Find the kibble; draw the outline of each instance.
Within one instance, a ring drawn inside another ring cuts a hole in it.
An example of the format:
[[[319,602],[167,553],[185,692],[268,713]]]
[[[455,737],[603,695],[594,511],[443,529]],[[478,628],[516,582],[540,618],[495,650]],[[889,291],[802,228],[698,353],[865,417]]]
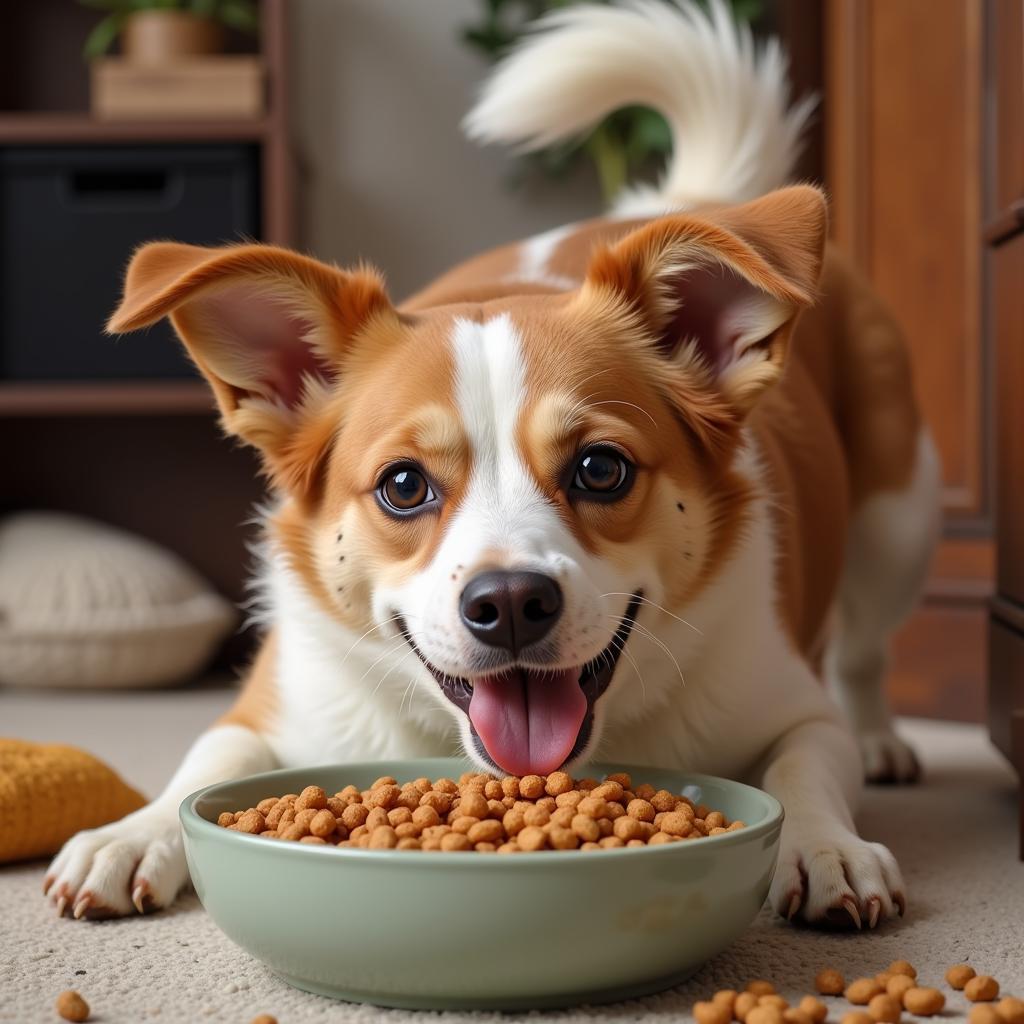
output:
[[[733,1014],[737,1021],[745,1022],[750,1011],[757,1007],[758,1003],[758,996],[750,992],[742,992],[736,997],[733,1008]]]
[[[841,1019],[841,1024],[875,1024],[869,1014],[863,1011],[853,1011],[845,1014]]]
[[[999,996],[999,984],[993,977],[986,975],[978,975],[968,981],[964,987],[964,993],[967,999],[973,1002],[993,1001]]]
[[[251,1020],[250,1024],[278,1024],[277,1018],[269,1014],[261,1014]]]
[[[916,987],[916,981],[908,976],[897,974],[890,977],[885,987],[887,994],[897,999],[902,1003],[903,995],[910,989]]]
[[[696,1003],[693,1008],[693,1015],[697,1024],[731,1024],[732,1014],[730,1006],[724,1002],[712,1000],[713,1001],[701,1001]]]
[[[749,1011],[746,1018],[746,1024],[783,1024],[783,1020],[782,1011],[774,1006],[764,1006],[758,1005]]]
[[[1009,996],[1004,998],[996,1005],[995,1009],[1003,1024],[1024,1024],[1024,1000]],[[979,1004],[980,1007],[988,1004]]]
[[[991,1003],[978,1003],[971,1008],[968,1015],[969,1024],[1004,1024],[1002,1017]]]
[[[966,964],[958,964],[952,966],[946,971],[945,978],[950,987],[958,991],[963,990],[967,983],[976,976],[976,972],[973,967]]]
[[[884,991],[875,978],[861,978],[855,980],[848,985],[845,991],[845,998],[854,1005],[868,1005],[870,1000]]]
[[[60,993],[56,1000],[55,1007],[58,1014],[65,1020],[73,1022],[84,1022],[89,1019],[90,1011],[89,1005],[77,991],[68,990]]]
[[[813,1024],[823,1024],[828,1015],[828,1010],[825,1004],[811,995],[806,995],[801,1000],[797,1008],[808,1016],[812,1020]]]
[[[841,995],[846,987],[844,976],[835,969],[828,968],[820,971],[815,978],[815,988],[820,994],[829,995]]]
[[[357,848],[492,853],[511,853],[553,850],[594,850],[663,845],[745,828],[743,821],[729,821],[721,811],[694,806],[687,798],[643,783],[635,787],[627,773],[608,775],[603,782],[595,779],[574,780],[567,772],[502,778],[468,771],[458,780],[420,778],[401,785],[393,776],[380,777],[365,791],[349,785],[332,795],[314,784],[297,793],[266,797],[252,807],[218,815],[219,826],[278,841]],[[770,982],[751,984],[769,987],[755,995],[774,995]],[[766,1004],[780,1012],[788,1007],[780,1000]]]
[[[903,995],[902,1000],[904,1008],[910,1013],[920,1016],[931,1016],[940,1012],[945,1004],[945,997],[938,989],[922,987],[915,987],[907,990]]]
[[[882,993],[872,997],[868,1004],[867,1012],[873,1021],[888,1024],[899,1024],[902,1012],[901,1002],[894,997],[886,993]]]

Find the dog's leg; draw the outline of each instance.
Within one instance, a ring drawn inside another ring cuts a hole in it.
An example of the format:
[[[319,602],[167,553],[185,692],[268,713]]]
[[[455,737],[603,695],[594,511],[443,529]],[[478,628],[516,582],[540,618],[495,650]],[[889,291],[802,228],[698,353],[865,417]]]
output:
[[[852,724],[861,744],[867,780],[875,782],[907,782],[920,774],[913,750],[896,735],[885,695],[885,679],[888,645],[892,633],[911,610],[922,588],[937,535],[939,514],[939,464],[930,438],[923,432],[919,441],[914,473],[905,491],[880,493],[864,502],[851,518],[843,576],[839,588],[837,626],[826,653],[825,669],[830,688]]]
[[[276,767],[275,757],[262,737],[248,728],[233,724],[216,726],[197,739],[165,790],[152,803],[112,824],[78,833],[65,844],[49,868],[44,886],[61,915],[68,911],[78,918],[107,918],[169,906],[188,878],[178,818],[179,803],[190,793],[204,786]]]
[[[838,722],[819,718],[795,726],[778,741],[767,759],[761,785],[783,803],[786,812],[779,861],[769,894],[772,905],[783,916],[826,925],[868,927],[905,909],[904,885],[896,861],[886,847],[859,838],[851,815],[862,786],[862,764],[854,737]]]

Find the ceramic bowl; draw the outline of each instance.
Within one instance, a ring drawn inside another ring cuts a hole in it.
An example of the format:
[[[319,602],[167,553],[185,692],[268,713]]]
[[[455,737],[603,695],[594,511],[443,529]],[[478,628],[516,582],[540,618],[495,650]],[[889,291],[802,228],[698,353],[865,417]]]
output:
[[[519,1009],[567,1006],[632,998],[679,984],[748,928],[765,899],[775,867],[783,815],[779,802],[760,790],[720,778],[650,768],[593,764],[575,772],[581,777],[628,771],[635,780],[686,794],[746,823],[747,828],[701,840],[641,848],[506,855],[354,849],[272,841],[217,827],[219,812],[247,808],[265,797],[317,784],[332,793],[351,783],[365,789],[375,778],[389,774],[404,782],[420,776],[457,778],[469,766],[452,758],[350,764],[277,771],[208,787],[186,798],[180,810],[187,859],[198,896],[215,922],[231,939],[292,985],[326,996],[393,1007],[433,1009]]]

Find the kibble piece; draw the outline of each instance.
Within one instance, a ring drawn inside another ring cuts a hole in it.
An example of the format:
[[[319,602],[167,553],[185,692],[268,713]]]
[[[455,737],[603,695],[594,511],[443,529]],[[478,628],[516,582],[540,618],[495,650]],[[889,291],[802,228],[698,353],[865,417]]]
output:
[[[577,808],[580,813],[596,819],[608,818],[609,814],[609,804],[603,798],[588,796],[580,801]]]
[[[842,995],[846,987],[844,976],[837,970],[830,968],[820,970],[815,979],[815,988],[820,994],[829,995]]]
[[[784,1024],[782,1012],[779,1008],[769,1005],[763,1006],[759,1004],[749,1011],[746,1018],[746,1024]]]
[[[468,792],[463,795],[460,800],[458,806],[458,813],[461,815],[471,816],[481,820],[487,817],[489,812],[488,802],[485,796],[479,792]]]
[[[541,827],[548,824],[550,820],[550,814],[545,807],[534,806],[529,806],[523,814],[523,818],[526,825],[530,826]]]
[[[544,794],[545,788],[545,780],[541,777],[537,775],[528,775],[521,778],[519,786],[521,796],[531,800],[539,798]]]
[[[732,1017],[731,1009],[725,1002],[710,1001],[700,1001],[694,1004],[692,1013],[697,1024],[730,1024]]]
[[[692,826],[689,819],[680,813],[673,811],[664,814],[659,826],[662,831],[675,836],[687,836],[692,830]]]
[[[234,813],[225,811],[220,813],[217,820],[217,824],[222,827],[228,827],[234,823]]]
[[[541,827],[534,826],[526,826],[517,834],[517,841],[522,850],[530,852],[537,851],[544,849],[547,844],[547,836]]]
[[[570,827],[581,840],[595,842],[601,837],[601,830],[596,820],[583,814],[575,814],[571,820]],[[619,839],[624,840],[631,837],[621,836]]]
[[[379,827],[383,826],[390,825],[387,812],[383,807],[373,807],[370,811],[366,819],[365,824],[368,830],[372,832]]]
[[[404,805],[398,805],[388,811],[388,821],[394,827],[412,821],[412,810]]]
[[[555,772],[550,774],[547,778],[545,786],[545,793],[549,796],[556,797],[569,791],[574,788],[573,780],[569,774],[564,772]]]
[[[775,992],[759,996],[758,1005],[765,1006],[774,1006],[781,1011],[787,1009],[789,1005],[787,1000]]]
[[[911,988],[917,987],[915,980],[905,975],[896,974],[891,976],[886,985],[886,992],[890,995],[902,1002],[903,995]]]
[[[730,1016],[739,993],[735,990],[728,989],[716,991],[712,997],[712,1002],[719,1002],[727,1004],[730,1010]]]
[[[881,972],[875,975],[875,979],[882,988],[885,989],[890,979],[896,976],[906,977],[906,975],[894,975],[892,972],[888,971]]]
[[[474,824],[468,831],[467,836],[474,845],[484,843],[497,844],[505,839],[504,829],[500,821],[493,819],[487,819]]]
[[[1004,1024],[1003,1018],[996,1008],[990,1003],[976,1003],[970,1010],[968,1016],[969,1024]]]
[[[443,851],[452,852],[461,852],[473,849],[473,844],[467,835],[455,832],[451,832],[441,837],[440,847]]]
[[[845,990],[845,998],[854,1005],[868,1005],[870,1000],[884,991],[874,978],[859,978],[850,983]]]
[[[935,988],[915,987],[904,992],[902,1001],[904,1008],[910,1013],[920,1016],[931,1016],[941,1011],[945,1004],[945,996]]]
[[[783,1021],[787,1024],[814,1024],[813,1018],[804,1011],[798,1008],[788,1008],[783,1011]]]
[[[327,799],[325,791],[320,786],[307,786],[302,792],[295,801],[295,807],[296,811],[310,808],[317,810],[324,809],[327,805]]]
[[[677,797],[666,790],[662,789],[657,791],[649,800],[657,812],[661,812],[674,811]]]
[[[887,970],[890,975],[895,974],[902,974],[916,979],[917,975],[916,969],[907,960],[895,960],[889,966]]]
[[[966,998],[973,1002],[992,1001],[999,996],[999,984],[993,977],[985,975],[978,975],[966,983],[963,990]]]
[[[300,838],[299,842],[308,845],[326,845],[326,839],[312,835],[307,835]]]
[[[255,808],[251,808],[242,814],[237,823],[238,831],[256,835],[265,830],[265,819],[263,814]],[[332,815],[332,826],[334,820]]]
[[[277,1018],[269,1014],[261,1014],[251,1020],[250,1024],[278,1024]]]
[[[976,976],[976,972],[973,967],[966,964],[958,964],[950,967],[946,972],[945,979],[950,986],[956,990],[963,990],[968,981]]]
[[[874,1024],[871,1017],[866,1012],[860,1011],[854,1011],[845,1014],[841,1019],[841,1024]]]
[[[886,1024],[899,1024],[902,1012],[902,1007],[900,1001],[885,992],[873,997],[868,1003],[867,1014],[876,1022],[886,1022]]]
[[[73,990],[67,990],[60,993],[55,1004],[56,1011],[65,1020],[75,1022],[84,1022],[88,1020],[91,1011],[88,1004],[78,992]]]
[[[373,849],[392,849],[397,847],[399,839],[393,827],[389,825],[381,825],[373,830],[370,835],[369,847]]]
[[[341,816],[342,820],[346,827],[352,830],[360,826],[364,825],[369,814],[369,808],[360,803],[348,804]],[[268,824],[272,823],[268,818]]]
[[[309,831],[315,837],[325,838],[333,834],[337,827],[337,820],[333,814],[329,809],[324,809],[317,812],[309,823]]]
[[[828,1008],[823,1002],[810,995],[806,995],[800,1001],[797,1008],[809,1016],[814,1024],[823,1024],[828,1015]]]
[[[604,849],[622,848],[626,845],[624,841],[618,837],[613,835],[603,836],[599,841],[599,846]]]
[[[760,979],[754,979],[749,982],[746,987],[746,991],[752,993],[757,996],[771,995],[776,993],[776,989],[772,983],[766,980]]]
[[[758,996],[753,993],[744,991],[738,994],[733,1005],[733,1013],[737,1021],[744,1022],[749,1012],[758,1005]]]
[[[579,837],[571,829],[552,827],[548,834],[548,840],[551,846],[557,850],[569,850],[576,849],[579,845]]]
[[[1024,1024],[1024,1001],[1018,998],[1006,996],[996,1006],[996,1011],[1004,1024]]]
[[[617,782],[611,781],[606,781],[598,786],[591,792],[591,796],[595,798],[600,798],[610,802],[616,802],[622,799],[624,791],[623,787]]]

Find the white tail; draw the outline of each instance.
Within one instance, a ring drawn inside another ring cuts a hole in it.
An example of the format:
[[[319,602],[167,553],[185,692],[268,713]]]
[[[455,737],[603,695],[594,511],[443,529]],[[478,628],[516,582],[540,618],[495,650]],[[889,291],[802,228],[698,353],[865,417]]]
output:
[[[478,141],[515,144],[522,152],[537,149],[586,130],[612,111],[632,103],[652,107],[668,119],[675,149],[658,188],[633,188],[618,197],[615,207],[624,212],[648,212],[706,202],[738,202],[755,198],[786,183],[799,152],[801,133],[816,102],[812,96],[790,107],[786,56],[775,38],[756,46],[748,27],[737,25],[722,0],[711,0],[707,14],[692,0],[630,0],[620,6],[578,5],[550,13],[537,23],[537,30],[497,66],[463,125],[468,135]]]

